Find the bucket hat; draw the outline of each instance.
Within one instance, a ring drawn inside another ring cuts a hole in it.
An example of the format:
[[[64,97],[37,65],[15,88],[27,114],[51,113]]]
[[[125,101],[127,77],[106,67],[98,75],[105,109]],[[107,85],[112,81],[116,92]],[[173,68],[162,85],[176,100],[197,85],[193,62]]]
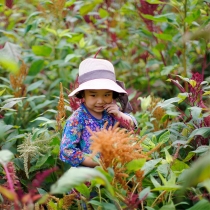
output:
[[[70,97],[75,96],[81,91],[84,90],[96,89],[94,90],[102,89],[106,89],[114,91],[118,93],[119,93],[118,101],[119,101],[122,107],[123,111],[127,111],[128,112],[132,111],[132,107],[128,101],[127,91],[126,93],[125,87],[123,82],[116,80],[116,77],[114,68],[113,64],[109,61],[104,59],[91,58],[87,58],[80,63],[79,68],[79,75],[78,80],[79,86],[69,94]]]
[[[116,83],[116,79],[115,72],[113,64],[109,61],[104,59],[88,58],[87,58],[80,63],[79,68],[79,78],[78,76],[79,87],[77,88],[69,94],[69,96],[73,96],[79,92],[79,91],[89,89],[108,89],[119,93],[123,93],[127,94],[127,92],[120,86]]]

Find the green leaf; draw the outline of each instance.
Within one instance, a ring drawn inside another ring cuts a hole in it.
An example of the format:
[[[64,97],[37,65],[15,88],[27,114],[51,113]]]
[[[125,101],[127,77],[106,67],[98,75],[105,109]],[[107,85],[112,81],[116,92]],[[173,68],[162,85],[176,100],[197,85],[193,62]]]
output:
[[[176,210],[175,206],[174,205],[172,201],[170,204],[163,205],[160,209],[161,210]]]
[[[28,75],[29,75],[33,76],[36,75],[43,69],[44,65],[44,60],[41,59],[33,61],[29,70]]]
[[[165,102],[159,102],[158,105],[163,108],[166,107],[167,107],[172,104],[180,101],[180,98],[179,97],[175,97],[170,99],[163,101]]]
[[[187,162],[191,159],[192,159],[193,156],[195,156],[195,153],[191,152],[189,152],[187,156],[184,158],[183,162]]]
[[[179,98],[181,99],[177,102],[179,103],[183,102],[189,95],[188,93],[179,93],[178,95],[178,99]]]
[[[64,62],[67,62],[74,58],[78,58],[82,56],[80,55],[72,54],[68,54],[65,58]]]
[[[168,41],[172,41],[173,38],[174,37],[169,34],[168,34],[160,33],[162,34],[154,33],[154,36],[162,40]]]
[[[145,1],[151,4],[164,4],[164,2],[156,0],[147,0]]]
[[[204,92],[203,96],[208,95],[210,95],[210,91],[204,91]]]
[[[177,63],[176,65],[164,66],[161,72],[161,75],[166,75],[171,74],[169,73],[178,67]]]
[[[45,163],[50,156],[51,156],[49,152],[45,153],[45,155],[40,157],[39,158],[36,163],[36,167],[39,168]]]
[[[83,183],[80,185],[75,187],[76,190],[78,191],[88,199],[89,199],[90,195],[90,191],[87,186]]]
[[[150,192],[150,187],[148,187],[144,189],[139,193],[139,199],[142,201],[144,201],[147,197]]]
[[[170,136],[170,131],[167,131],[165,132],[159,137],[158,142],[161,143],[165,143],[169,140]]]
[[[195,136],[200,135],[204,137],[204,138],[208,138],[210,135],[210,127],[204,127],[196,129],[195,129],[191,134],[188,139],[188,144]]]
[[[80,15],[84,16],[85,15],[92,11],[95,7],[96,5],[92,3],[87,4],[83,5],[80,9]]]
[[[150,176],[151,182],[152,182],[155,187],[155,188],[160,187],[161,187],[161,186],[157,180],[151,175]]]
[[[142,168],[146,161],[146,159],[142,158],[140,159],[135,159],[126,164],[126,166],[125,166],[128,171],[136,171]]]
[[[33,108],[33,111],[38,110],[45,107],[53,102],[53,101],[46,100],[46,101],[43,102],[45,103],[42,103]]]
[[[52,50],[52,48],[47,46],[41,45],[36,45],[32,46],[32,51],[33,51],[35,55],[42,56],[49,56],[51,54]]]
[[[6,165],[7,163],[11,161],[11,160],[14,156],[12,152],[8,150],[1,150],[0,153],[0,162],[2,165]]]
[[[157,188],[152,189],[152,191],[164,191],[162,190],[169,191],[176,191],[182,188],[181,187],[180,185],[170,184],[168,184],[164,186],[155,187]]]
[[[209,210],[210,208],[210,202],[207,200],[203,199],[199,201],[192,207],[185,210]]]
[[[188,187],[195,186],[199,183],[200,183],[210,178],[210,172],[209,174],[210,168],[210,153],[206,153],[208,154],[202,156],[192,164],[191,168],[187,169],[188,170],[183,171],[182,175],[182,179],[181,180],[183,184],[183,188],[182,192],[186,190]],[[190,176],[190,180],[189,178]]]
[[[152,16],[154,15],[149,15],[141,13],[141,14],[144,18],[158,22],[167,22],[167,17],[162,15]]]
[[[117,210],[116,206],[115,205],[110,203],[101,202],[94,200],[92,200],[87,203],[89,203],[98,207],[98,206],[101,207],[103,208],[101,209],[108,210]]]
[[[2,96],[6,89],[6,88],[0,91],[0,96]]]
[[[21,100],[13,100],[15,101],[11,101],[7,103],[2,107],[1,108],[1,109],[5,109],[4,110],[12,108],[15,104],[19,103]]]
[[[113,194],[114,192],[112,187],[104,175],[97,170],[93,168],[82,167],[76,168],[77,167],[72,167],[61,176],[56,183],[51,186],[51,190],[50,190],[52,194],[61,194],[69,192],[72,188],[74,188],[87,181],[95,180],[98,184],[101,184],[105,186],[109,191],[113,196]]]
[[[43,12],[37,11],[35,12],[31,13],[25,21],[24,24],[27,24],[30,20],[32,17],[37,16]]]
[[[15,44],[8,42],[7,41],[4,47],[5,48],[0,49],[0,65],[5,69],[15,74],[17,74],[19,71],[19,62],[18,64],[20,57],[21,59],[21,50],[19,46]]]
[[[191,115],[194,120],[196,120],[201,119],[202,113],[202,108],[198,107],[194,106],[196,107],[193,107],[187,108],[191,110]]]
[[[166,148],[164,148],[166,160],[168,163],[171,163],[173,160],[172,156],[170,155]]]
[[[107,10],[105,10],[101,8],[99,10],[99,14],[101,18],[104,18],[109,16],[109,12],[108,14]]]
[[[190,24],[198,18],[199,18],[201,13],[199,9],[197,10],[195,10],[189,13],[188,14],[185,19],[184,22],[188,23],[189,24]]]
[[[173,161],[171,168],[174,173],[178,173],[178,174],[182,172],[184,170],[189,168],[189,166],[185,163],[184,162],[177,159]]]
[[[27,92],[31,91],[37,88],[41,88],[40,87],[43,82],[44,81],[40,80],[38,81],[34,83],[33,83],[27,87]]]
[[[142,168],[142,171],[144,171],[144,176],[145,176],[154,169],[157,164],[163,159],[161,158],[157,158],[159,159],[150,160],[146,162]]]

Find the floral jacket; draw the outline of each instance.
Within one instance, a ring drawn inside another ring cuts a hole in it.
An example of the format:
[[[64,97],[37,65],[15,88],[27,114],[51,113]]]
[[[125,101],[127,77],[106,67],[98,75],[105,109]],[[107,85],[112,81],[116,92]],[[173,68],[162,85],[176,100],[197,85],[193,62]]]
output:
[[[96,131],[96,130],[101,128],[104,126],[105,122],[108,122],[107,128],[114,125],[117,121],[113,116],[109,114],[104,110],[103,112],[102,119],[98,119],[91,115],[87,109],[84,104],[81,104],[79,108],[67,119],[65,127],[63,131],[61,144],[60,145],[60,159],[65,162],[70,164],[70,165],[75,167],[80,165],[84,160],[86,154],[90,154],[91,153],[90,146],[91,142],[90,138],[90,134],[86,127],[88,126],[92,131]],[[136,123],[135,118],[131,116],[134,121],[135,125]]]

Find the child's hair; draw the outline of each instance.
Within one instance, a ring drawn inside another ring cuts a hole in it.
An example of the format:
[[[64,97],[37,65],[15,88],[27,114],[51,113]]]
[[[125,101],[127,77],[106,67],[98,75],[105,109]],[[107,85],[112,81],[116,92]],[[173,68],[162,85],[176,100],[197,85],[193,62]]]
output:
[[[78,98],[81,99],[84,97],[84,90],[80,91],[76,94],[74,95]],[[114,91],[113,92],[113,99],[117,99],[119,97],[119,93]]]

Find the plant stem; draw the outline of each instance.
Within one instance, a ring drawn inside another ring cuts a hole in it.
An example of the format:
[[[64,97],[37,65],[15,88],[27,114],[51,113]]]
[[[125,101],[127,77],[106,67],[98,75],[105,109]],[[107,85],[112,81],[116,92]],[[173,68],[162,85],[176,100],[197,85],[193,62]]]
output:
[[[152,204],[151,207],[154,207],[155,203],[159,200],[159,198],[165,194],[166,192],[167,191],[163,191],[155,200]]]
[[[184,39],[183,44],[183,65],[184,71],[182,76],[185,77],[187,77],[187,72],[186,57],[186,42]],[[183,38],[184,36],[185,35],[187,30],[186,26],[185,19],[187,16],[187,0],[185,0],[184,3],[184,15],[183,22],[184,20],[183,27],[184,31],[183,32]],[[185,84],[185,91],[188,92],[188,86],[186,81]]]
[[[5,171],[8,183],[11,191],[14,192],[15,192],[13,183],[8,170],[6,165],[3,165],[3,167]]]

